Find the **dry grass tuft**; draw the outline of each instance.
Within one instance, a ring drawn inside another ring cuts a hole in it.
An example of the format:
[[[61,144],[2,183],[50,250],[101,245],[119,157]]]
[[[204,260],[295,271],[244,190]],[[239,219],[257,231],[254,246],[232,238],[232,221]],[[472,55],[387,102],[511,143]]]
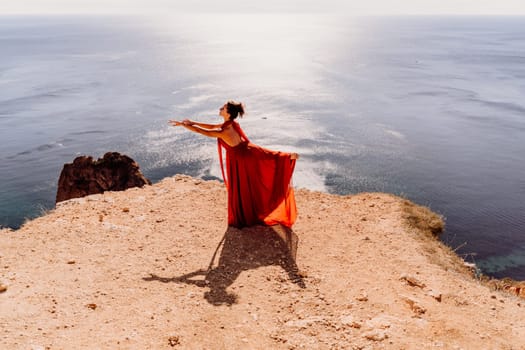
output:
[[[405,199],[402,203],[403,216],[409,232],[423,233],[423,235],[418,234],[418,237],[422,244],[423,249],[430,262],[439,266],[445,269],[464,273],[470,276],[474,275],[473,271],[466,265],[464,260],[455,253],[453,249],[449,247],[439,240],[439,236],[444,232],[445,225],[445,221],[443,217],[435,213],[426,207],[415,204]]]
[[[403,206],[404,216],[408,225],[412,228],[416,229],[429,235],[435,238],[439,237],[444,230],[445,225],[443,217],[433,212],[427,207],[417,205],[407,200],[403,201]]]

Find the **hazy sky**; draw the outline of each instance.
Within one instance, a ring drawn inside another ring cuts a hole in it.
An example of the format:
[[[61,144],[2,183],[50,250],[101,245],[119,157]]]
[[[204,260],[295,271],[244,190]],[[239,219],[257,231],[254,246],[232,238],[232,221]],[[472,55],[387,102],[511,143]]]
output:
[[[35,14],[60,13],[170,13],[205,11],[246,12],[331,12],[360,15],[411,14],[508,14],[512,15],[525,14],[525,0],[256,0],[162,0],[0,0],[0,14],[23,13]]]

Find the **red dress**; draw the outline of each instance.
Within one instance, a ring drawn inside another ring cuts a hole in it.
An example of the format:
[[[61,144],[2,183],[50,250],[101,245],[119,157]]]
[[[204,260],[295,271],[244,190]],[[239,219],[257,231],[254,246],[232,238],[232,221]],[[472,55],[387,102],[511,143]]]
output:
[[[293,188],[291,182],[296,160],[291,158],[291,154],[265,149],[250,142],[236,121],[226,121],[222,127],[227,127],[230,122],[241,137],[241,143],[234,147],[230,146],[219,137],[218,142],[218,148],[223,178],[228,190],[228,224],[235,227],[240,227],[256,225],[270,225],[281,224],[290,228],[296,220],[297,212]],[[226,159],[223,163],[223,148],[226,152]]]

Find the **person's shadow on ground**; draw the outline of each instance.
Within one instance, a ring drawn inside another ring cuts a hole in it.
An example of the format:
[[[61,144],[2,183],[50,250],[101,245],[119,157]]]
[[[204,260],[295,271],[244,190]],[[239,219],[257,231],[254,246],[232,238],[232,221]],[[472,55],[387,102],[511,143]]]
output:
[[[298,240],[297,235],[290,229],[280,226],[257,226],[240,230],[229,226],[212,257],[208,268],[199,270],[175,277],[167,278],[152,274],[142,279],[146,281],[153,281],[183,283],[209,288],[210,290],[205,292],[204,296],[207,301],[215,306],[224,304],[231,305],[237,302],[237,295],[225,291],[235,281],[242,271],[253,269],[263,266],[279,265],[287,272],[291,281],[302,288],[306,287],[302,278],[299,274],[295,260]],[[217,267],[212,267],[215,259],[216,254],[222,243],[223,245]]]

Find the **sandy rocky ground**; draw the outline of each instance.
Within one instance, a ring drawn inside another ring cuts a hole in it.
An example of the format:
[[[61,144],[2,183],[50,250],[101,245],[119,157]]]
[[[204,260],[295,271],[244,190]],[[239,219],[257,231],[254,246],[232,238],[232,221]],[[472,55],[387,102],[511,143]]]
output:
[[[215,181],[203,181],[184,176],[174,176],[154,185],[66,201],[46,215],[26,223],[20,230],[0,230],[0,283],[5,289],[0,295],[0,349],[397,349],[525,349],[525,301],[505,292],[492,289],[472,276],[461,260],[429,233],[442,223],[436,215],[401,198],[382,193],[365,193],[348,196],[339,196],[299,189],[296,194],[300,216],[292,232],[278,227],[257,227],[240,230],[226,227],[226,193],[223,185]]]

